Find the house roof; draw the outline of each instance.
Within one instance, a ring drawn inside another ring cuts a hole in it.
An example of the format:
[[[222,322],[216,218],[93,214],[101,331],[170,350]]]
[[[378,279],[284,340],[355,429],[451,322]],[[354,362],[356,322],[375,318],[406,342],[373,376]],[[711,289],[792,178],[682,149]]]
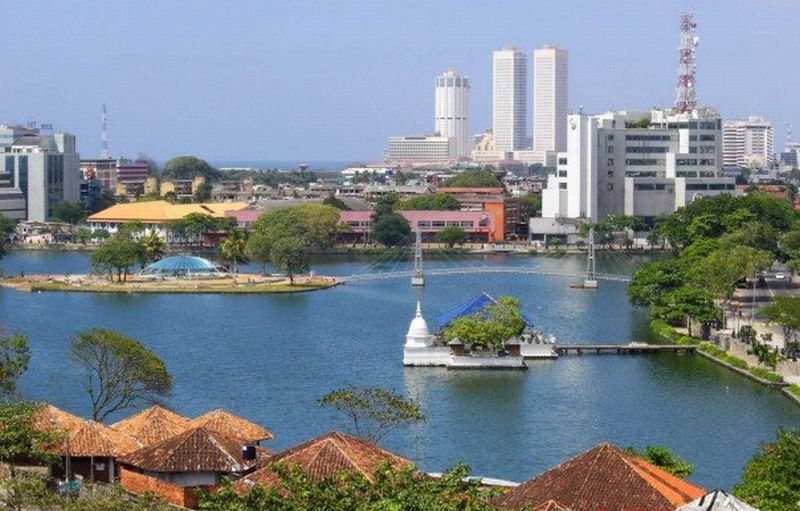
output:
[[[37,427],[47,430],[63,431],[66,436],[63,441],[53,446],[53,450],[64,456],[68,454],[75,457],[118,457],[134,451],[140,447],[138,443],[133,437],[110,428],[96,421],[83,419],[50,405],[45,405],[39,412]]]
[[[372,443],[338,432],[330,432],[286,450],[268,459],[269,466],[261,468],[237,481],[232,487],[238,492],[245,493],[258,483],[267,488],[275,488],[280,486],[280,477],[269,467],[273,464],[280,463],[296,465],[313,481],[317,482],[336,475],[343,471],[360,474],[371,481],[375,472],[382,462],[387,462],[394,468],[401,468],[411,466],[412,462]]]
[[[601,509],[620,511],[627,509],[674,509],[703,495],[706,491],[608,443],[603,443],[524,483],[495,500],[500,507],[514,509],[526,506],[536,509],[551,500],[573,511],[594,511]]]
[[[143,446],[149,446],[181,433],[190,428],[190,419],[157,405],[154,405],[138,413],[109,426],[114,430],[124,433],[134,438]]]
[[[439,329],[443,329],[456,319],[462,317],[474,315],[483,309],[486,305],[493,305],[498,303],[496,299],[485,292],[481,292],[478,296],[473,297],[454,308],[438,316],[436,319]],[[523,318],[528,326],[532,326],[533,324],[523,313]]]
[[[722,490],[716,490],[702,496],[691,502],[680,507],[677,511],[758,511],[758,510],[735,497]]]
[[[162,223],[180,219],[191,213],[197,213],[204,214],[219,218],[225,217],[226,211],[236,211],[244,208],[248,205],[243,202],[233,202],[190,204],[172,204],[166,201],[158,200],[117,204],[88,217],[89,222],[116,222],[139,221],[146,223]]]
[[[245,442],[256,442],[262,440],[270,440],[275,437],[271,432],[259,425],[221,409],[216,409],[191,420],[191,427],[200,426],[220,432],[240,439]]]
[[[218,472],[229,473],[242,472],[256,465],[257,460],[244,460],[242,454],[242,443],[239,438],[232,437],[221,432],[201,427],[192,427],[184,432],[141,449],[119,459],[119,462],[145,470],[157,472]]]

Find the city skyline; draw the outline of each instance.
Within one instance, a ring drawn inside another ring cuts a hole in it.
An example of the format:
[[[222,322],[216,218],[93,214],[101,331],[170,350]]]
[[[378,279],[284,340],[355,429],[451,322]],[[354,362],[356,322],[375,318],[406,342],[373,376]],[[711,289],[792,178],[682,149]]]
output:
[[[672,105],[677,65],[678,15],[684,7],[695,12],[701,42],[698,51],[698,103],[717,107],[725,120],[760,114],[774,123],[776,151],[783,148],[786,124],[800,119],[800,106],[790,98],[800,73],[780,57],[800,51],[800,43],[787,36],[793,28],[791,12],[800,13],[799,3],[786,1],[757,2],[741,0],[728,12],[718,12],[712,2],[691,2],[686,6],[662,5],[652,2],[619,2],[587,6],[577,2],[528,7],[526,2],[507,2],[500,7],[468,4],[469,9],[452,10],[457,3],[392,5],[345,2],[330,5],[242,3],[235,12],[219,14],[211,3],[199,3],[190,13],[179,6],[152,4],[140,11],[134,3],[107,5],[85,2],[75,6],[16,5],[17,20],[3,35],[5,48],[11,48],[0,95],[4,122],[38,121],[76,134],[82,158],[96,157],[100,152],[101,107],[106,103],[109,113],[109,143],[111,155],[134,156],[141,151],[159,159],[190,152],[211,160],[379,160],[388,135],[430,132],[431,79],[452,66],[470,78],[470,131],[476,134],[491,126],[491,52],[511,44],[528,54],[548,43],[570,51],[570,110],[600,111]],[[406,22],[423,19],[411,38]],[[527,133],[532,134],[532,112],[529,100]],[[382,26],[376,21],[388,17],[398,22]],[[43,61],[53,79],[43,80]],[[30,38],[32,23],[40,27]],[[359,38],[346,36],[358,29]]]

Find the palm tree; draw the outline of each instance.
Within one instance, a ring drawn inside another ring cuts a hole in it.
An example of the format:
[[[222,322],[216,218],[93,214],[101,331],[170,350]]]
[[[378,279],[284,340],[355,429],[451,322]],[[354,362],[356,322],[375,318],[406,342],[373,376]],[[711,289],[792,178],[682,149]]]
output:
[[[233,228],[229,230],[225,239],[220,246],[221,253],[224,259],[232,262],[233,273],[238,273],[238,261],[245,262],[247,261],[246,255],[247,237],[244,230]]]
[[[158,232],[154,231],[148,231],[140,240],[143,251],[148,263],[155,261],[161,258],[165,252],[166,244],[164,240]]]

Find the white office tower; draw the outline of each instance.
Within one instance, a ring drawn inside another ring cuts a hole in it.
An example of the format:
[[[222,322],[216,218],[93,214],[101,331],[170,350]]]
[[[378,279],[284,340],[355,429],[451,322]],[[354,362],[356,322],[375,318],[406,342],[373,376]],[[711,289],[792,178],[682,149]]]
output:
[[[614,213],[644,217],[656,217],[668,214],[700,197],[724,193],[735,193],[734,179],[718,177],[722,161],[721,120],[713,109],[696,109],[690,112],[678,113],[662,110],[640,113],[620,111],[598,115],[574,114],[568,116],[567,151],[558,153],[556,173],[548,177],[547,187],[543,192],[543,218],[586,218],[596,222]]]
[[[1,125],[0,130],[0,204],[0,213],[9,218],[20,220],[45,221],[51,219],[53,207],[63,201],[77,201],[80,196],[80,181],[79,156],[77,152],[74,135],[67,133],[54,133],[42,130]]]
[[[553,46],[548,45],[534,51],[533,74],[533,150],[538,151],[566,151],[568,103],[568,55],[566,50]]]
[[[453,138],[455,142],[456,156],[461,157],[468,156],[471,150],[468,119],[469,101],[469,78],[465,76],[459,76],[456,70],[451,69],[436,78],[435,89],[435,131],[441,136]]]
[[[772,123],[760,117],[754,115],[745,120],[727,120],[723,122],[723,167],[743,167],[751,169],[765,169],[774,167],[775,160]]]
[[[493,130],[495,149],[503,158],[507,153],[526,148],[526,55],[521,51],[512,47],[506,47],[493,52]]]

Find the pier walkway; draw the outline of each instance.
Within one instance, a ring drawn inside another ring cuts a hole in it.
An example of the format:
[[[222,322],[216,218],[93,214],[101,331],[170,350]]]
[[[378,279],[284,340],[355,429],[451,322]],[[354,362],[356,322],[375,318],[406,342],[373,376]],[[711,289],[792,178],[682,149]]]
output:
[[[605,353],[626,354],[653,353],[660,352],[683,353],[694,353],[696,350],[696,346],[688,345],[667,345],[647,344],[633,343],[631,344],[588,344],[566,345],[557,345],[553,347],[554,351],[560,355],[566,355],[572,352],[577,354],[590,353],[601,354]]]

